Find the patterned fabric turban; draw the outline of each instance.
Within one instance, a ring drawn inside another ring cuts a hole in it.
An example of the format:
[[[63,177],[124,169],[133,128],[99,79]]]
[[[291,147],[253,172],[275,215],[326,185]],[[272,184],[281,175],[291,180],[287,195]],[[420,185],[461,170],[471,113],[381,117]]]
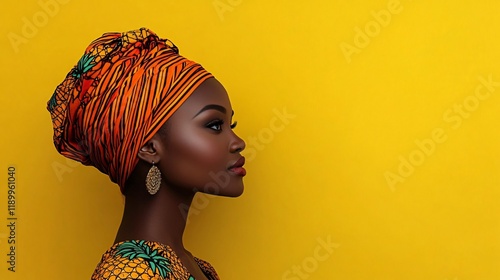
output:
[[[149,29],[141,29],[123,33],[107,33],[92,42],[78,63],[68,74],[65,79],[56,89],[47,106],[52,118],[54,132],[53,141],[58,152],[67,157],[80,162],[85,165],[91,165],[107,175],[123,189],[127,179],[139,161],[137,155],[140,149],[161,127],[165,122],[187,99],[202,82],[213,76],[198,64],[179,55],[177,47],[169,40],[161,39]]]

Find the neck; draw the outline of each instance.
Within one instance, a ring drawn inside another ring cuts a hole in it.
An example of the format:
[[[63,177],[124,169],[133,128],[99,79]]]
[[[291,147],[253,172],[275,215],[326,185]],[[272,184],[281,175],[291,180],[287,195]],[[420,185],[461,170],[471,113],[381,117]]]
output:
[[[116,237],[115,242],[136,239],[158,242],[170,246],[175,251],[185,251],[182,239],[186,224],[187,213],[193,199],[194,193],[183,193],[177,192],[169,188],[162,184],[160,191],[154,195],[151,195],[145,191],[138,188],[134,188],[126,196],[123,218]],[[135,189],[139,191],[132,191]]]

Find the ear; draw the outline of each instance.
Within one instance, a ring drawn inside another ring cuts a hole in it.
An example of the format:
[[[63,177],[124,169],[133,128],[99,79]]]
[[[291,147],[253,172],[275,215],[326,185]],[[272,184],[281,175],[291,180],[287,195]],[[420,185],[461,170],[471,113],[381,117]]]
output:
[[[159,164],[161,157],[162,159],[162,154],[164,150],[162,144],[161,137],[157,134],[155,134],[150,140],[146,142],[146,144],[142,146],[138,153],[138,157],[146,162],[150,164],[154,162],[155,164]]]

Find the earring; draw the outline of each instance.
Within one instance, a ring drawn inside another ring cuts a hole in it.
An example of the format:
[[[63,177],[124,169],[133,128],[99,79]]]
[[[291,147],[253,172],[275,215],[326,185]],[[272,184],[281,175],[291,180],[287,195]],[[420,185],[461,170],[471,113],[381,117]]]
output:
[[[159,169],[155,165],[153,160],[152,165],[152,166],[149,171],[146,178],[146,187],[149,193],[152,195],[156,194],[160,187],[161,181],[161,173]]]

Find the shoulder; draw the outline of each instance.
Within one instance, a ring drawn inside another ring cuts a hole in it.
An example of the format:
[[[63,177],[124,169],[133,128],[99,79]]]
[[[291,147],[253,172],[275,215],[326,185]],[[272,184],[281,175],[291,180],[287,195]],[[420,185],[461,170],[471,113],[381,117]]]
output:
[[[92,276],[91,280],[118,279],[152,279],[159,280],[182,279],[189,279],[189,275],[173,252],[170,247],[156,242],[152,242],[141,240],[131,240],[118,243],[114,245],[104,253]]]
[[[208,262],[195,257],[194,258],[200,268],[207,277],[211,277],[208,279],[213,280],[218,280],[219,278],[213,266]]]

